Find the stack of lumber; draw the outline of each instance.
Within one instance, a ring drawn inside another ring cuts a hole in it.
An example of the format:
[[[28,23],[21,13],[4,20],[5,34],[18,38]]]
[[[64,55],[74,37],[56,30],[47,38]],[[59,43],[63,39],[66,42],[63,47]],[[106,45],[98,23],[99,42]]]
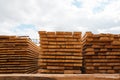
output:
[[[90,32],[85,32],[87,33],[83,36],[82,40],[83,44],[83,51],[84,61],[85,73],[109,73],[107,74],[112,73],[120,73],[120,35],[118,34],[94,34]]]
[[[39,64],[40,62],[40,67],[39,72],[42,73],[51,73],[68,74],[77,74],[81,73],[82,61],[83,56],[82,58],[81,43],[81,32],[53,32],[39,31],[40,38],[40,42],[41,52],[39,58],[40,56]]]
[[[39,47],[34,44],[29,38],[25,37],[9,36],[0,36],[0,72],[1,74],[8,73],[33,73],[37,71],[38,67],[38,59],[39,51]]]

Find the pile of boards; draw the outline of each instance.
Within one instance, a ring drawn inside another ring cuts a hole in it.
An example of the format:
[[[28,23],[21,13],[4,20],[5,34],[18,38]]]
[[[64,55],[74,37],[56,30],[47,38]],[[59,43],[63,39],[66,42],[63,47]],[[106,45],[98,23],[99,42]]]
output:
[[[40,51],[38,46],[35,45],[29,38],[25,37],[9,36],[0,36],[0,73],[4,74],[5,73],[35,73],[37,71],[38,67],[38,56]]]
[[[81,32],[53,32],[39,31],[40,39],[40,46],[41,50],[39,58],[40,58],[39,60],[40,66],[39,73],[51,73],[68,74],[76,74],[81,73],[82,61],[83,61],[82,52],[81,36]]]
[[[83,62],[84,62],[85,73],[110,73],[108,74],[113,73],[120,73],[120,35],[118,34],[94,34],[90,32],[86,32],[86,33],[82,39],[83,45],[83,54],[84,58]]]
[[[39,31],[40,41],[40,45],[39,47],[32,42],[29,38],[30,37],[20,36],[0,36],[0,74],[7,73],[36,73],[38,70],[38,73],[59,74],[77,74],[84,73],[88,74],[97,73],[105,73],[109,74],[113,73],[120,73],[120,34],[94,34],[91,32],[86,32],[84,36],[81,39],[81,32],[53,32]]]

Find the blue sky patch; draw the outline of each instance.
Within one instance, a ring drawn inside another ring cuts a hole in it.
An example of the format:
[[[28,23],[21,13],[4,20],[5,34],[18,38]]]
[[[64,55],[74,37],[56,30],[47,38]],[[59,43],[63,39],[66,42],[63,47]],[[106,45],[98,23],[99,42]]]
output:
[[[19,31],[24,32],[28,30],[29,29],[33,29],[31,30],[37,31],[36,25],[35,27],[33,24],[20,24],[20,25],[16,27],[11,29],[11,31],[17,34],[22,34],[17,32],[21,32]]]
[[[106,2],[101,2],[99,6],[97,6],[93,9],[93,13],[98,13],[104,11],[104,8],[113,1],[111,0],[110,0]]]
[[[22,24],[17,27],[15,28],[21,30],[31,29],[36,30],[36,27],[32,24]]]
[[[77,7],[79,8],[82,7],[82,2],[78,1],[79,0],[74,0],[72,4]]]

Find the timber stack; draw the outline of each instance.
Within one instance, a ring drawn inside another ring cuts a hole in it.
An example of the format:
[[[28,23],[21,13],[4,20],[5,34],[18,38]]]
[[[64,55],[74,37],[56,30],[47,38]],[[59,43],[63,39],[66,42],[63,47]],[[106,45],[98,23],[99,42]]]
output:
[[[0,36],[0,72],[1,74],[16,73],[33,73],[37,72],[38,66],[38,59],[39,51],[40,51],[38,46],[37,46],[27,37],[21,36],[23,37],[13,36]]]
[[[50,73],[67,74],[77,74],[81,73],[82,63],[82,59],[83,59],[82,55],[82,51],[81,36],[81,32],[72,32],[74,33],[70,32],[53,32],[39,31],[40,39],[40,46],[41,50],[39,58],[40,58],[39,63],[40,63],[40,67],[39,72],[42,73]]]
[[[120,35],[118,34],[94,34],[91,32],[86,32],[86,34],[84,35],[82,39],[83,47],[84,65],[83,63],[85,69],[84,72],[85,73],[89,74],[90,72],[90,74],[95,73],[105,73],[109,74],[114,73],[120,73]]]

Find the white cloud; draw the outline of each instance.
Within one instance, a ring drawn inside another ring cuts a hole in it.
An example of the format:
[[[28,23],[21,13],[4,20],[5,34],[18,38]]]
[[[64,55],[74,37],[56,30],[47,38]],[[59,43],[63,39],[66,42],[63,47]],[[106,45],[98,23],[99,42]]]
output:
[[[118,34],[120,31],[120,26],[114,26],[116,27],[112,27],[107,29],[98,29],[98,32],[101,33],[109,33]]]
[[[15,29],[21,24],[32,24],[36,26],[36,29],[38,26],[38,32],[39,30],[56,31],[84,31],[82,32],[88,31],[92,31],[96,33],[102,32],[106,32],[119,33],[118,29],[120,25],[120,0],[0,0],[0,34],[9,34],[14,35],[20,33],[18,34],[28,35],[34,38],[38,37],[37,31],[29,28],[27,29],[25,29],[24,33],[23,31],[19,29]],[[76,5],[72,3],[76,1],[77,1],[78,4]],[[18,31],[17,33],[13,31],[14,29]],[[80,4],[80,5],[82,6],[78,7],[76,6]],[[100,11],[97,9],[101,9]],[[117,25],[117,30],[116,28]]]

